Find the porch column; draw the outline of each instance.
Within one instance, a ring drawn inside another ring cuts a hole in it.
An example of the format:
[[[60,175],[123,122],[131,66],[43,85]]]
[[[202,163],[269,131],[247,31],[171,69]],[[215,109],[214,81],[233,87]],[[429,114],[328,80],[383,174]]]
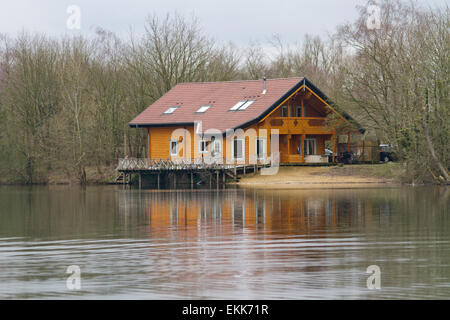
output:
[[[304,155],[305,145],[304,147],[305,139],[306,135],[304,134],[302,134],[301,137],[301,152],[302,162],[306,161],[305,160],[305,153]]]
[[[336,137],[333,133],[332,138],[332,162],[335,163],[335,158],[336,142]]]
[[[290,149],[291,139],[291,135],[289,135],[291,134],[287,135],[287,152],[289,158],[291,154]]]

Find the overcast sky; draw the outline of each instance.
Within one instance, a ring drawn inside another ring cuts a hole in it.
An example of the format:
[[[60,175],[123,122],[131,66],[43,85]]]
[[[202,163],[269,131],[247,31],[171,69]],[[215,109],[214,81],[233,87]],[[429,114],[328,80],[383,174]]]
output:
[[[239,45],[244,45],[252,41],[264,42],[274,34],[279,34],[285,41],[294,42],[302,39],[304,34],[323,35],[333,31],[336,26],[347,21],[351,21],[357,16],[356,5],[366,5],[367,0],[207,0],[47,0],[0,0],[0,33],[14,35],[22,30],[42,32],[53,35],[81,33],[87,35],[92,34],[96,26],[112,31],[122,37],[127,37],[131,28],[138,34],[142,33],[145,19],[150,12],[163,17],[166,13],[176,11],[181,14],[189,16],[193,14],[199,18],[201,26],[206,33],[221,42],[231,41]],[[66,9],[71,5],[77,5],[81,11],[81,30],[71,30],[66,27],[66,23],[69,16]],[[449,0],[428,0],[419,2],[428,5],[444,5]]]

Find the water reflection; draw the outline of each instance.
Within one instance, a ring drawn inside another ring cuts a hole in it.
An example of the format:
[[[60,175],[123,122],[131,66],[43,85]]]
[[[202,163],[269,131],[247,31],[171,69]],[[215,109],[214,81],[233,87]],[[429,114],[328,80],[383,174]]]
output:
[[[0,188],[0,298],[191,298],[234,299],[238,298],[263,299],[342,298],[448,298],[450,287],[450,247],[449,190],[444,188],[344,189],[324,190],[257,190],[253,189],[140,191],[109,187],[91,187],[84,189],[70,187],[24,188]],[[73,264],[80,265],[83,276],[81,292],[70,292],[65,287],[66,267]],[[371,291],[366,288],[366,267],[373,264],[380,265],[382,272],[382,291]]]

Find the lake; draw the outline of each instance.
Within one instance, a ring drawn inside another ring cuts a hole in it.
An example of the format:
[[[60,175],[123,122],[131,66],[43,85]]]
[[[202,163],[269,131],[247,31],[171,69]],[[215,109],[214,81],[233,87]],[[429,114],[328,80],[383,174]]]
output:
[[[209,190],[124,190],[122,186],[95,186],[84,188],[71,186],[21,187],[0,187],[0,299],[270,299],[450,299],[450,188],[441,187],[393,187],[365,189],[283,190],[233,189]],[[380,289],[368,289],[366,268],[373,265],[380,267]],[[69,265],[79,267],[81,288],[77,290],[67,285]]]

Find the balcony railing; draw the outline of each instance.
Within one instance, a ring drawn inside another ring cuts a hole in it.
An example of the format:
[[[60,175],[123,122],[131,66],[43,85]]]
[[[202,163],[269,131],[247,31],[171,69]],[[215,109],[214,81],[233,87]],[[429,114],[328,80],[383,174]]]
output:
[[[265,125],[273,129],[279,129],[281,133],[310,132],[314,133],[319,132],[330,133],[333,129],[327,126],[325,118],[317,117],[274,117],[267,120]]]
[[[159,170],[216,170],[231,169],[238,167],[251,165],[264,166],[268,166],[278,161],[279,163],[279,154],[276,156],[269,156],[265,155],[263,158],[247,163],[243,160],[232,160],[224,158],[209,158],[183,159],[157,159],[137,158],[124,158],[118,159],[118,165],[116,170],[120,171]]]

